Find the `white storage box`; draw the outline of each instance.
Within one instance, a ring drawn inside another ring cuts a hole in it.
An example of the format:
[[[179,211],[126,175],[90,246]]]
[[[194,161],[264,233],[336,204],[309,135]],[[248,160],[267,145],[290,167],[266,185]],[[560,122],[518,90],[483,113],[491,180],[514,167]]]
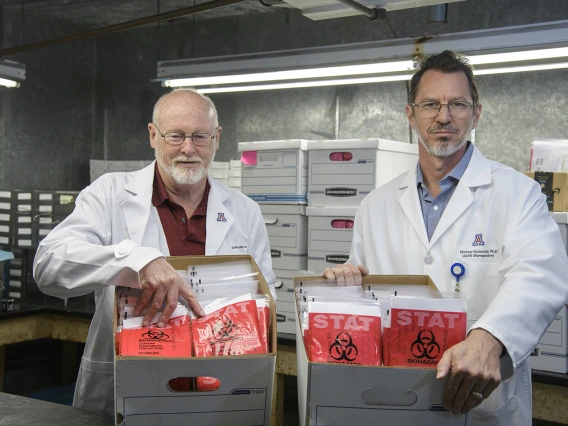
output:
[[[213,161],[210,165],[210,171],[213,170],[229,170],[230,166],[230,163],[228,162]]]
[[[296,271],[274,269],[273,271],[276,277],[276,292],[277,296],[276,305],[276,309],[277,329],[278,333],[296,334],[296,320],[294,294],[294,278],[301,276],[311,276],[315,274],[311,271],[300,270]]]
[[[532,369],[549,371],[561,373],[568,373],[568,309],[566,304],[559,312],[537,345],[530,358],[530,364]]]
[[[436,369],[387,367],[377,367],[343,364],[309,362],[298,321],[296,337],[299,410],[300,426],[352,425],[357,426],[369,425],[378,426],[408,425],[425,426],[464,426],[468,424],[468,415],[454,415],[443,408],[443,394],[448,380],[440,381],[436,379]],[[395,283],[434,285],[427,276],[368,276],[364,278],[363,284]]]
[[[208,172],[211,177],[215,179],[223,179],[228,180],[229,178],[229,170],[227,169],[215,169],[211,168]]]
[[[305,210],[308,217],[308,270],[313,271],[317,274],[322,273],[327,267],[335,267],[337,264],[344,263],[348,260],[350,252],[353,234],[353,229],[354,220],[357,208],[349,207],[309,207]]]
[[[238,143],[238,149],[241,153],[242,169],[242,192],[259,203],[290,204],[307,204],[308,157],[306,140],[283,140],[281,141],[244,142]]]
[[[381,139],[318,141],[308,141],[309,166],[308,205],[317,207],[328,206],[348,206],[357,207],[364,197],[374,189],[386,183],[411,168],[416,166],[418,158],[418,145]]]
[[[307,268],[307,258],[308,254],[307,239],[307,224],[306,207],[301,205],[292,205],[262,204],[260,205],[267,231],[271,250],[273,268],[298,271]]]
[[[250,261],[254,270],[258,272],[259,290],[270,297],[271,321],[269,332],[270,353],[260,355],[172,358],[164,358],[115,355],[115,372],[116,424],[122,426],[136,425],[141,426],[165,425],[172,426],[221,426],[232,425],[239,426],[262,425],[268,426],[270,422],[276,358],[276,332],[275,305],[265,280],[251,256],[237,255],[235,256],[216,256],[172,257],[167,259],[176,269],[183,270],[190,264],[211,264],[232,260]],[[221,386],[216,390],[208,391],[172,392],[168,387],[169,380],[178,377],[198,377],[207,376],[218,378]],[[116,331],[116,310],[114,327]]]

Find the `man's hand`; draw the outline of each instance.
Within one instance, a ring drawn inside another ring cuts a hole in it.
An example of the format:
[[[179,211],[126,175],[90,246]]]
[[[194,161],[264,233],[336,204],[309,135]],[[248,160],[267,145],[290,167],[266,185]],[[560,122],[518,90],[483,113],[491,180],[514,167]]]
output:
[[[469,334],[466,340],[452,347],[445,352],[437,367],[437,379],[442,379],[451,374],[443,397],[444,408],[451,410],[455,414],[465,414],[476,407],[494,391],[499,385],[501,380],[500,365],[500,357],[503,351],[503,344],[488,332],[482,329],[474,329]]]
[[[333,268],[326,268],[324,272],[323,271],[323,276],[329,279],[333,279],[337,281],[338,286],[357,286],[361,285],[363,275],[368,275],[369,271],[367,268],[362,265],[360,265],[357,267],[351,264],[347,263],[345,264],[340,264]]]
[[[203,316],[205,313],[199,304],[194,294],[181,277],[165,259],[161,258],[156,258],[139,271],[140,281],[143,291],[134,309],[134,314],[139,315],[147,305],[149,308],[143,319],[143,326],[148,326],[155,315],[164,304],[164,309],[158,321],[158,327],[164,327],[178,304],[178,294],[187,301],[191,310],[198,316]]]

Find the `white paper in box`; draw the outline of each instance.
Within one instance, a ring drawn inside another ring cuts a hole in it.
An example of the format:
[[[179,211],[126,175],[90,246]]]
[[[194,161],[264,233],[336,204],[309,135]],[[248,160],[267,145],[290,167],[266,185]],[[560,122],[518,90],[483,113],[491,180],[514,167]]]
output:
[[[362,199],[374,189],[386,183],[406,171],[416,166],[418,158],[418,145],[382,139],[353,139],[351,140],[317,141],[308,141],[309,166],[308,205],[317,207],[330,206],[358,206]]]
[[[308,269],[317,273],[322,273],[327,267],[334,267],[338,264],[346,262],[349,257],[353,235],[353,229],[348,227],[342,227],[350,221],[349,225],[354,224],[354,219],[356,214],[357,208],[347,207],[325,207],[321,208],[307,207],[306,212],[308,216]]]
[[[307,140],[295,140],[243,142],[238,144],[238,150],[244,156],[253,152],[254,161],[249,161],[249,164],[242,163],[242,192],[254,200],[260,203],[293,204],[307,204],[308,166]]]
[[[296,341],[297,345],[299,413],[301,426],[358,425],[388,426],[397,425],[442,426],[465,426],[469,424],[467,415],[454,415],[443,408],[443,394],[447,381],[436,380],[436,369],[385,367],[379,367],[326,363],[309,362],[299,326],[297,325]],[[409,284],[434,285],[427,276],[367,276],[364,282],[368,284],[387,283],[391,284],[404,282],[407,278]],[[313,277],[319,281],[322,277]]]
[[[270,422],[276,355],[276,332],[275,305],[265,280],[252,257],[243,255],[225,256],[172,257],[166,259],[179,271],[191,264],[212,264],[230,261],[250,261],[258,275],[260,292],[270,296],[271,322],[269,333],[270,353],[259,355],[177,358],[133,357],[115,356],[115,373],[116,425],[153,426],[161,424],[171,426],[221,426],[232,425],[239,426],[262,425],[268,426]],[[176,377],[197,377],[210,376],[220,380],[220,387],[213,391],[171,392],[167,385],[169,380]],[[116,328],[116,303],[115,305],[115,330]]]
[[[261,210],[267,231],[271,250],[273,268],[287,270],[305,270],[307,267],[307,257],[308,253],[307,240],[307,219],[305,206],[301,205],[288,205],[260,204]]]

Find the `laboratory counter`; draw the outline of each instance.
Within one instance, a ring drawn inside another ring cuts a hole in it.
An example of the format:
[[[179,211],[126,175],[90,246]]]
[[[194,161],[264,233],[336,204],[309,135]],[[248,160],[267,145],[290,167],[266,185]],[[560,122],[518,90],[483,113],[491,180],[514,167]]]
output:
[[[0,412],[2,416],[0,423],[15,426],[27,426],[35,424],[45,426],[58,426],[65,425],[70,426],[74,425],[81,426],[107,426],[115,423],[112,417],[106,417],[99,414],[68,406],[0,392]]]

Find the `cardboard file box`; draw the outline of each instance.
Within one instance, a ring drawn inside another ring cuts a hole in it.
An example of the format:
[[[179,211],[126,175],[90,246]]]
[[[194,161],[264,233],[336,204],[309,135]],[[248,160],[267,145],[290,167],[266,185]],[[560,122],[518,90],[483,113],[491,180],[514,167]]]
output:
[[[296,271],[307,269],[307,257],[308,253],[307,240],[307,219],[305,206],[262,204],[260,205],[269,239],[273,268]]]
[[[351,140],[321,141],[308,141],[309,166],[308,205],[316,207],[331,206],[346,206],[357,207],[364,197],[373,190],[413,167],[415,167],[418,159],[418,148],[417,144],[412,144],[381,139],[368,139],[362,140],[355,139]]]
[[[538,172],[526,172],[525,174],[539,183],[542,191],[547,198],[547,203],[549,211],[562,212],[568,212],[568,173],[552,172]]]
[[[559,312],[537,345],[530,358],[530,364],[532,369],[563,373],[568,373],[568,309],[566,304]]]
[[[242,169],[242,192],[254,200],[260,203],[287,204],[307,204],[308,170],[307,140],[283,140],[281,141],[244,142],[238,143],[238,149],[241,153]]]
[[[23,300],[26,280],[25,273],[26,266],[25,263],[26,257],[23,249],[17,248],[12,248],[11,250],[15,258],[10,260],[7,276],[7,280],[4,284],[6,291],[8,297],[19,301]]]
[[[469,417],[465,415],[454,415],[443,408],[443,394],[447,381],[436,381],[436,369],[385,367],[377,367],[343,364],[319,363],[308,361],[307,351],[298,324],[296,338],[297,348],[299,413],[301,426],[356,425],[390,426],[396,425],[445,426],[465,426]],[[418,284],[435,286],[428,276],[371,276],[364,277],[363,284]],[[295,286],[301,280],[307,278],[295,278]],[[315,277],[311,279],[322,279]]]
[[[357,209],[346,207],[327,207],[321,208],[309,207],[305,210],[308,216],[308,270],[318,273],[322,273],[327,267],[334,267],[338,264],[347,262],[350,252],[353,234],[353,230],[354,220]]]
[[[255,271],[259,273],[260,291],[270,296],[271,319],[269,333],[270,353],[258,355],[181,358],[129,357],[117,355],[115,350],[115,374],[116,424],[123,426],[152,426],[161,424],[171,426],[231,426],[270,425],[270,420],[276,356],[276,332],[275,305],[265,280],[252,257],[245,255],[229,256],[170,257],[166,260],[177,270],[185,269],[189,264],[212,264],[235,260],[250,261]],[[211,391],[171,392],[167,385],[169,380],[176,377],[197,377],[210,376],[219,379],[221,383],[217,390]],[[115,303],[114,322],[114,330],[116,330],[116,305]]]
[[[276,304],[276,311],[277,329],[278,333],[296,334],[296,321],[294,291],[294,278],[301,276],[311,276],[315,274],[311,271],[301,270],[296,271],[273,269],[276,279],[276,293],[277,297]]]

